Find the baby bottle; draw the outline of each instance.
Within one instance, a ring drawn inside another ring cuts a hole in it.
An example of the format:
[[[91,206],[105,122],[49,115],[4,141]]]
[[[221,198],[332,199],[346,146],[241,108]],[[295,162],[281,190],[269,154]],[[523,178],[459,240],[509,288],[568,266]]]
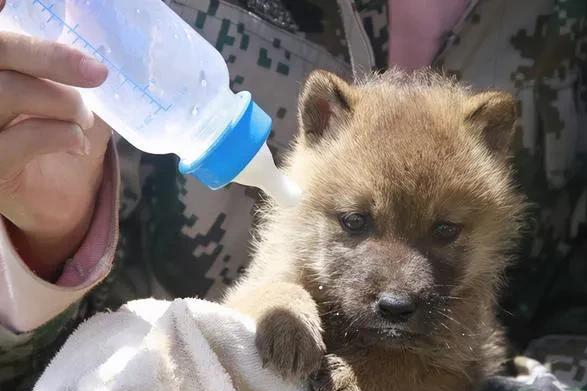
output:
[[[91,89],[79,89],[87,106],[134,146],[146,152],[157,154],[173,153],[180,157],[180,171],[194,176],[211,189],[218,189],[233,181],[261,188],[281,204],[292,205],[299,196],[299,189],[277,170],[266,144],[271,127],[271,119],[252,99],[249,92],[234,93],[230,90],[228,69],[221,54],[160,0],[7,0],[5,9],[0,15],[0,28],[70,45],[94,57],[109,68],[109,76],[102,86]]]

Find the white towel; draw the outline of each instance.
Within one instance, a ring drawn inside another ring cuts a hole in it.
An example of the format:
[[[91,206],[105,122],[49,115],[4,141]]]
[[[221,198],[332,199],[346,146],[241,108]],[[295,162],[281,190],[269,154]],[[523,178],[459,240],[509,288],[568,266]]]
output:
[[[127,303],[118,312],[98,314],[86,321],[73,333],[45,371],[33,391],[236,391],[305,391],[305,386],[285,383],[280,376],[267,369],[263,369],[255,347],[255,326],[253,321],[236,312],[214,303],[196,299],[179,299],[172,302],[147,299]]]

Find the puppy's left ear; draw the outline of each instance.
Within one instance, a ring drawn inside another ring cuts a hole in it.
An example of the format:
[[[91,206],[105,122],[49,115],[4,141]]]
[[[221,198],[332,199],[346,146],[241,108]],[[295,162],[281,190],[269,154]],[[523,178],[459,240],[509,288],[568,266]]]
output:
[[[480,136],[489,150],[500,159],[505,158],[509,152],[510,146],[514,132],[516,117],[516,104],[512,95],[506,92],[494,91],[489,92],[483,92],[470,97],[466,107],[465,116],[465,123],[473,128]]]

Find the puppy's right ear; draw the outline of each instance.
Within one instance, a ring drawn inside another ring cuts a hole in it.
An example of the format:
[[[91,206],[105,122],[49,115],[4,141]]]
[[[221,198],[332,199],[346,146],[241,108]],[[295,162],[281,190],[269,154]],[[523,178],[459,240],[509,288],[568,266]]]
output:
[[[508,93],[500,91],[487,91],[475,95],[470,98],[467,103],[467,113],[465,121],[475,129],[479,133],[489,150],[496,156],[503,159],[507,156],[513,136],[515,127],[515,122],[517,117],[516,108],[516,103],[513,96]]]
[[[306,81],[302,89],[299,106],[299,118],[302,140],[309,146],[316,144],[322,139],[326,137],[333,136],[337,127],[352,115],[355,100],[352,87],[339,77],[329,72],[323,71],[313,71]]]

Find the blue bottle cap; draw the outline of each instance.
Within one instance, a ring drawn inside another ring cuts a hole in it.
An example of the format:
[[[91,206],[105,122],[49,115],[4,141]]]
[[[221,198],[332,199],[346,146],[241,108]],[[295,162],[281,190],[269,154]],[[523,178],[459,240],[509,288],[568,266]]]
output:
[[[245,91],[237,94],[241,99],[246,100],[243,110],[201,158],[191,162],[181,161],[178,168],[182,174],[189,174],[195,177],[201,182],[213,190],[223,187],[232,181],[246,167],[266,141],[271,131],[272,120],[252,99],[250,93]]]

